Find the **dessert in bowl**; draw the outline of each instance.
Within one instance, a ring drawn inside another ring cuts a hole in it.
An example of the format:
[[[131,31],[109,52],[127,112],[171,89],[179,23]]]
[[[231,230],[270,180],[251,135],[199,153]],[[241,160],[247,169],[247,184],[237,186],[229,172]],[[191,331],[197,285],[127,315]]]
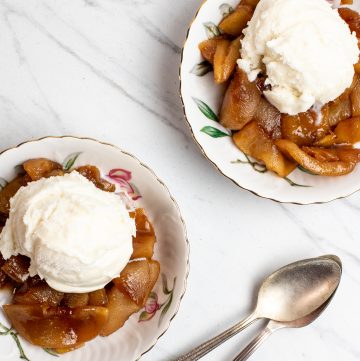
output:
[[[221,172],[242,187],[264,197],[283,202],[291,202],[303,204],[328,201],[348,195],[359,189],[358,172],[359,152],[355,144],[360,140],[358,111],[359,93],[359,53],[357,37],[359,14],[349,8],[333,9],[326,0],[306,1],[265,0],[257,1],[231,1],[227,4],[213,0],[207,0],[200,9],[189,31],[188,38],[183,50],[183,59],[181,69],[181,92],[186,117],[191,127],[195,138],[205,154]]]
[[[2,189],[0,193],[0,214],[3,227],[0,240],[0,286],[6,286],[7,291],[0,291],[0,302],[5,312],[0,315],[2,332],[19,339],[28,359],[44,360],[50,357],[43,349],[53,353],[61,354],[64,359],[103,359],[135,360],[152,346],[167,327],[178,308],[186,284],[188,247],[183,223],[177,207],[167,190],[151,171],[134,158],[114,147],[91,140],[66,137],[62,138],[48,138],[23,144],[0,155],[3,172]],[[0,337],[2,356],[17,360],[16,345],[9,337]]]

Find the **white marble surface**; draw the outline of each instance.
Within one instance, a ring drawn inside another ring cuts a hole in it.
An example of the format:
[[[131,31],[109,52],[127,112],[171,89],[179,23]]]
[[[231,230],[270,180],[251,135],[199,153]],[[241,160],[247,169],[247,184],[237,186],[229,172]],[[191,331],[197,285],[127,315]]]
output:
[[[191,268],[187,293],[178,314],[169,330],[143,360],[168,361],[227,327],[250,311],[256,286],[263,277],[274,269],[295,260],[334,252],[344,261],[344,273],[341,286],[333,302],[324,315],[313,325],[305,329],[278,332],[253,356],[254,361],[322,360],[333,361],[358,361],[360,357],[359,331],[360,315],[360,239],[359,235],[360,193],[349,198],[324,205],[305,206],[283,205],[259,198],[239,188],[216,172],[202,156],[192,140],[183,118],[178,92],[178,69],[181,49],[188,25],[201,0],[0,0],[0,148],[4,149],[29,139],[49,135],[66,134],[92,137],[115,144],[133,153],[150,165],[169,187],[179,204],[186,222],[191,246]],[[253,333],[253,329],[238,336],[203,360],[231,360]]]

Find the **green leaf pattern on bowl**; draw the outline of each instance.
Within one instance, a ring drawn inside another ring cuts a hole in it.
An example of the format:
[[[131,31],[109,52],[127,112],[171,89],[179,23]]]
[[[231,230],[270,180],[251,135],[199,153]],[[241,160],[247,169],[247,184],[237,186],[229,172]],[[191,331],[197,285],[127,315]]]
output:
[[[141,312],[138,322],[142,322],[151,320],[155,316],[160,309],[161,313],[158,322],[159,327],[163,319],[167,313],[172,303],[173,299],[173,295],[176,283],[176,276],[173,281],[173,285],[171,289],[168,288],[167,277],[162,273],[162,291],[165,297],[167,296],[165,301],[160,304],[158,294],[155,292],[151,292],[147,301],[144,308],[144,311]]]

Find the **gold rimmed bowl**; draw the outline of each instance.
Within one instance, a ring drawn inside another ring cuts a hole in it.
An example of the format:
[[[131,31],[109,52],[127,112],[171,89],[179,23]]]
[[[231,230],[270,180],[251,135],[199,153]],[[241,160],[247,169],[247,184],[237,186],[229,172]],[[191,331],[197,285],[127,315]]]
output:
[[[238,186],[262,197],[285,203],[305,204],[322,203],[349,196],[360,189],[360,165],[349,175],[337,177],[316,176],[298,168],[285,178],[281,178],[269,171],[260,163],[241,152],[233,143],[230,130],[222,127],[218,120],[218,116],[225,89],[222,85],[215,85],[211,69],[201,56],[198,45],[201,41],[219,34],[218,24],[229,9],[238,6],[239,0],[229,0],[224,5],[224,0],[207,0],[202,5],[196,15],[189,29],[183,50],[180,71],[180,90],[185,117],[194,138],[204,156],[225,176],[232,180]]]
[[[67,170],[83,165],[89,164],[97,166],[105,179],[115,184],[119,192],[126,191],[135,203],[135,207],[144,208],[155,229],[157,240],[155,247],[154,259],[159,260],[161,267],[161,273],[157,283],[145,307],[131,317],[121,329],[108,337],[98,337],[81,348],[61,356],[62,360],[78,361],[82,360],[103,361],[136,361],[155,344],[160,336],[167,330],[171,321],[176,314],[185,291],[189,265],[189,246],[186,234],[185,225],[176,202],[163,182],[156,176],[152,170],[132,155],[114,146],[91,139],[70,137],[48,137],[24,143],[14,148],[5,151],[0,154],[0,187],[4,186],[18,174],[18,165],[29,159],[36,158],[46,158],[59,162]],[[0,360],[19,361],[21,348],[30,361],[46,361],[55,358],[39,347],[30,344],[20,338],[20,345],[16,344],[11,334],[5,332],[0,337]],[[10,295],[5,291],[0,291],[0,306],[10,301]],[[11,327],[0,307],[0,323],[7,328]]]

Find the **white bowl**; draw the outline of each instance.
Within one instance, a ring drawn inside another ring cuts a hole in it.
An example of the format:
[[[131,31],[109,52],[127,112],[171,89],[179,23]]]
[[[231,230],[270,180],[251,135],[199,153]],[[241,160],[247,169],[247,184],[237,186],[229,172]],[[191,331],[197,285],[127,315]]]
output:
[[[228,136],[230,132],[219,124],[216,119],[222,100],[224,88],[215,84],[212,72],[199,76],[206,71],[206,67],[197,67],[203,60],[198,48],[198,44],[216,31],[216,26],[222,18],[222,12],[226,11],[227,7],[223,0],[207,0],[201,7],[195,17],[189,30],[182,54],[182,60],[180,70],[180,90],[186,119],[191,129],[194,138],[205,157],[209,159],[220,172],[239,186],[259,196],[277,201],[301,204],[322,203],[348,196],[360,189],[360,165],[351,174],[339,177],[332,177],[314,176],[298,169],[291,173],[287,179],[282,179],[271,172],[266,171],[264,167],[249,163],[244,154],[233,144],[232,139]],[[234,7],[238,4],[240,0],[226,0],[229,6]],[[355,0],[355,9],[360,10],[359,1]]]
[[[17,173],[16,166],[31,158],[45,157],[68,166],[76,166],[89,164],[97,166],[107,179],[114,182],[115,177],[111,178],[107,177],[111,170],[122,169],[110,173],[117,175],[117,186],[129,190],[133,189],[132,195],[136,206],[145,208],[146,212],[154,226],[157,238],[154,257],[161,264],[161,275],[154,289],[157,299],[153,298],[147,308],[132,316],[121,329],[110,336],[105,338],[99,337],[88,343],[82,348],[61,356],[61,360],[81,361],[85,360],[100,361],[133,361],[138,359],[155,344],[157,340],[167,329],[171,321],[176,314],[185,291],[188,272],[189,245],[187,240],[185,226],[176,202],[166,187],[149,168],[133,156],[109,144],[102,143],[91,139],[83,139],[72,137],[49,137],[24,143],[15,148],[3,152],[0,156],[0,170],[1,184],[14,178]],[[19,361],[19,350],[11,336],[0,336],[0,360]],[[43,350],[20,339],[25,352],[30,361],[47,361],[55,358]],[[9,295],[3,290],[0,294],[0,305],[6,303]],[[1,309],[0,314],[0,323],[9,325]],[[156,300],[160,308],[154,306]],[[140,318],[145,321],[139,322]]]

